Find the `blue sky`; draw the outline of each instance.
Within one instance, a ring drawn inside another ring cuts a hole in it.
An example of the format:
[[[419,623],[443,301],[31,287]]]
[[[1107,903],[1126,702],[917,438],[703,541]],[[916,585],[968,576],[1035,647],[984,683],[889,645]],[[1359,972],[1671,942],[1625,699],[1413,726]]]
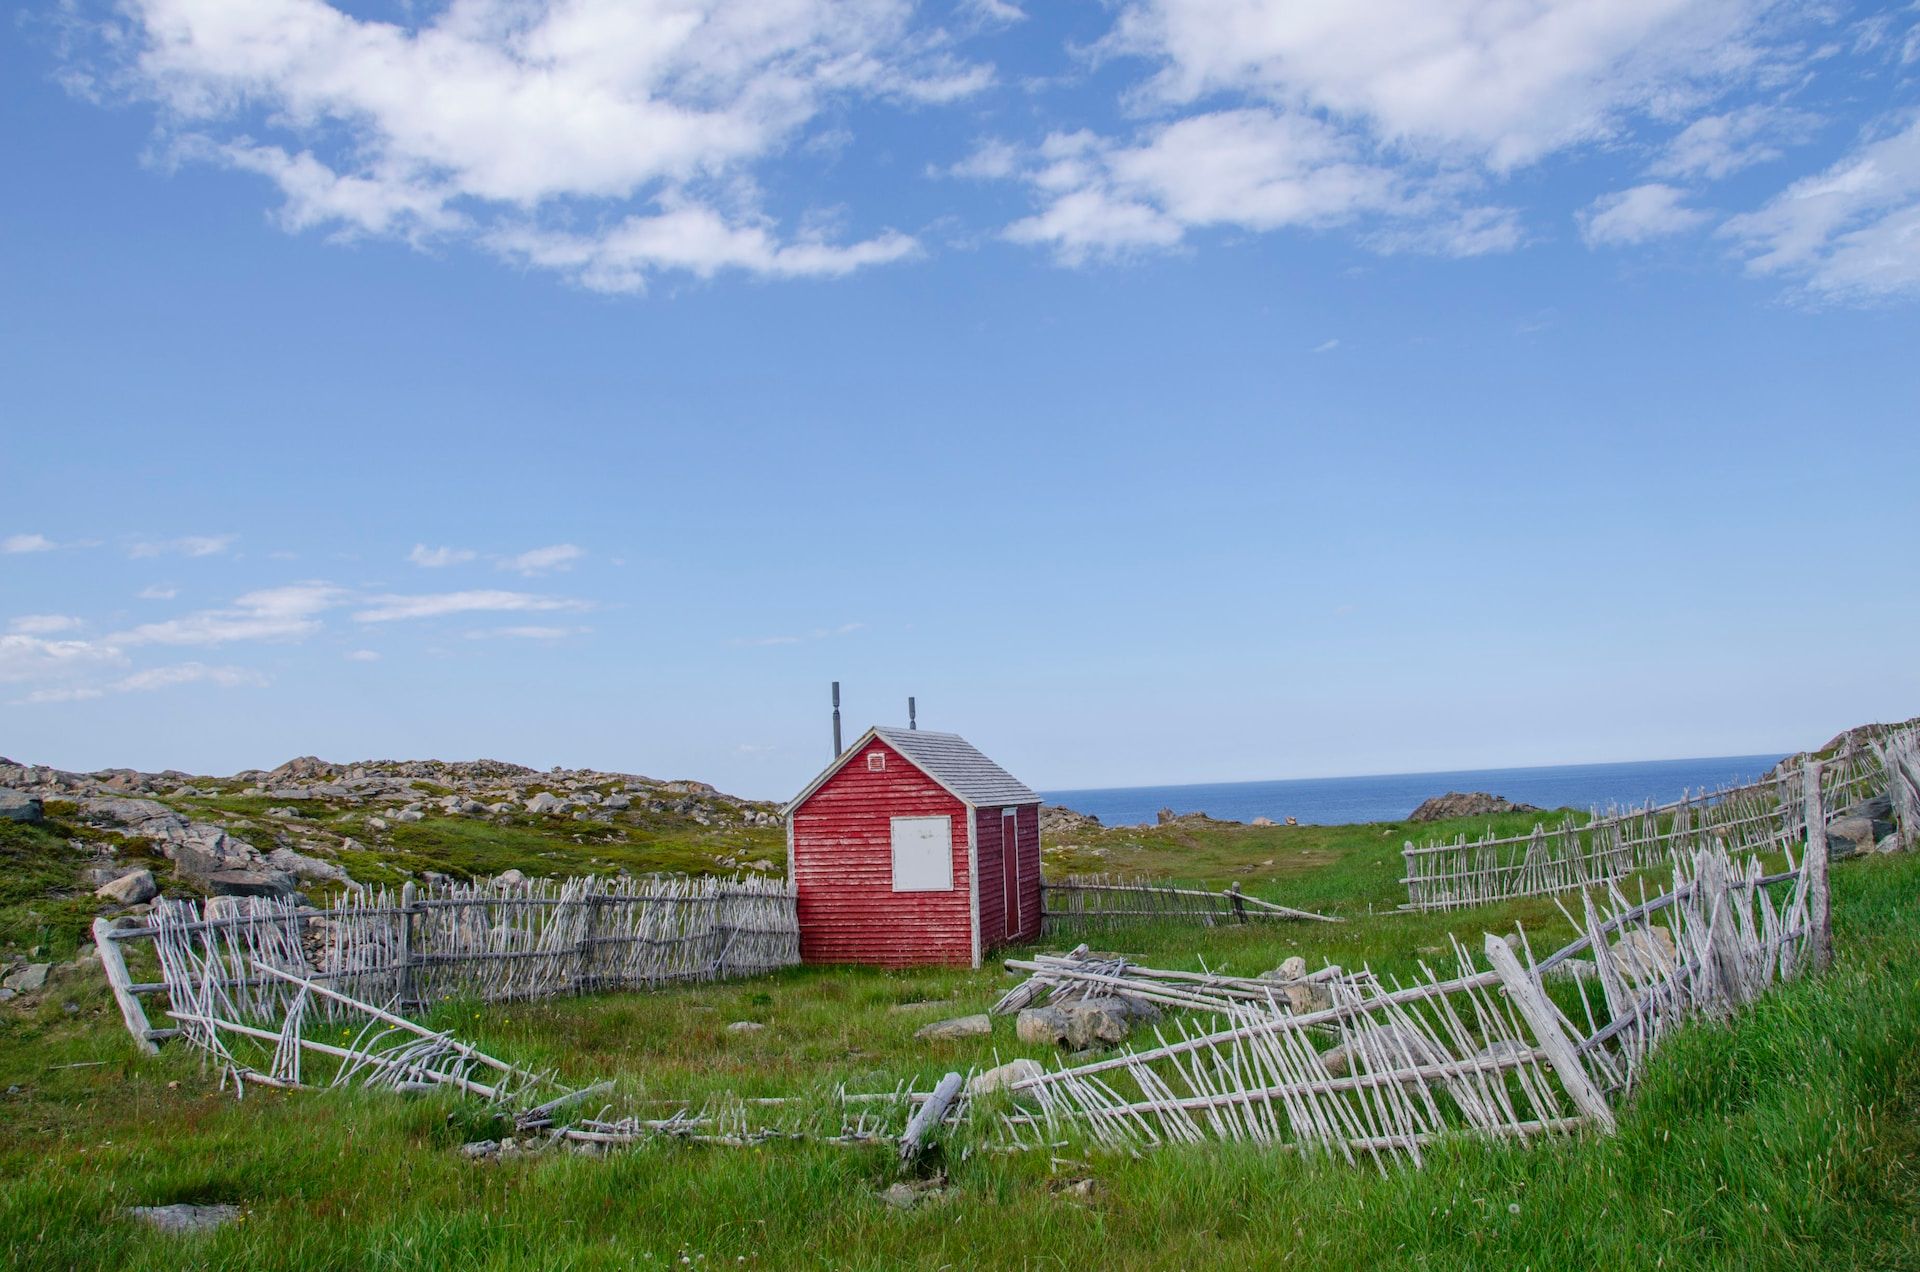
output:
[[[906,694],[1039,787],[1220,780],[1789,750],[1862,720],[1920,714],[1915,631],[1920,310],[1920,8],[1653,0],[1284,4],[1276,0],[1121,0],[1108,4],[648,0],[333,6],[311,0],[130,0],[122,6],[26,4],[0,37],[0,291],[0,753],[28,762],[225,772],[295,756],[497,758],[698,777],[753,796],[789,795],[827,756],[826,682],[844,681],[849,728],[902,719]]]

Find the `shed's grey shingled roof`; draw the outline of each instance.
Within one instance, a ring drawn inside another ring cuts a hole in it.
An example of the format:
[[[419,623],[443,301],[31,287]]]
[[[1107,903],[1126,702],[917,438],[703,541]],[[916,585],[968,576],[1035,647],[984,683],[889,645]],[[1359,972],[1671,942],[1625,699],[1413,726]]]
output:
[[[1041,802],[1038,795],[960,736],[950,733],[876,726],[873,732],[963,800],[979,808]]]

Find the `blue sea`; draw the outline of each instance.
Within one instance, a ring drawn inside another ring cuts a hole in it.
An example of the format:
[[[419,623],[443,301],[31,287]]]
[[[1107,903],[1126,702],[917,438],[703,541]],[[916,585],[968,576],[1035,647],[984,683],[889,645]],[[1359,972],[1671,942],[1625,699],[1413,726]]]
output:
[[[1264,816],[1281,823],[1290,815],[1303,824],[1338,824],[1404,820],[1424,799],[1451,791],[1486,792],[1545,809],[1620,806],[1676,800],[1686,793],[1753,781],[1784,756],[1766,755],[1329,778],[1040,792],[1045,801],[1096,816],[1107,826],[1153,823],[1161,807],[1180,813],[1203,812],[1221,820],[1248,821]]]

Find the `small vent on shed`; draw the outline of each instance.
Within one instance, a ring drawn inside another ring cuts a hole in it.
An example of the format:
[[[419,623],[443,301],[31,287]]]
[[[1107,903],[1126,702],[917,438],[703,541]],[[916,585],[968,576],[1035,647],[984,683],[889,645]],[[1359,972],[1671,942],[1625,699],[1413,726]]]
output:
[[[886,768],[886,757],[884,753],[875,751],[867,756],[867,767],[870,772],[883,772]]]

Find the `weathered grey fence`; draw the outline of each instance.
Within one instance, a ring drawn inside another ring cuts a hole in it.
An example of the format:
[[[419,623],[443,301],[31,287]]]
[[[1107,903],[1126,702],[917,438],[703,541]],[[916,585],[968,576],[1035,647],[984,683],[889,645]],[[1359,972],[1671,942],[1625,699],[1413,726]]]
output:
[[[130,1030],[145,1044],[171,1031],[151,1029],[139,999],[163,992],[182,999],[218,980],[232,1009],[248,1018],[282,1017],[288,1011],[289,982],[256,972],[257,963],[368,1001],[420,1006],[452,998],[487,1000],[526,999],[609,988],[640,988],[761,973],[800,961],[794,897],[782,880],[656,877],[615,883],[586,877],[507,883],[456,884],[360,894],[321,911],[276,899],[223,898],[206,906],[163,900],[142,927],[95,923],[96,944]],[[162,979],[135,983],[124,960],[127,948],[150,941]]]
[[[1669,804],[1595,814],[1584,822],[1572,815],[1552,827],[1539,823],[1529,834],[1404,845],[1403,854],[1408,899],[1403,908],[1418,910],[1457,908],[1517,897],[1569,891],[1656,866],[1716,841],[1735,852],[1774,852],[1804,836],[1805,802],[1799,773],[1787,773],[1775,779],[1688,798]],[[1831,810],[1888,790],[1885,748],[1912,748],[1912,734],[1894,734],[1878,745],[1849,751],[1822,765],[1822,804]]]
[[[1274,988],[1265,1002],[1225,999],[1213,1005],[1211,1023],[1157,1031],[1157,1044],[1091,1063],[1062,1066],[1010,1085],[1016,1109],[998,1113],[1001,1138],[1011,1146],[1053,1149],[1064,1136],[1080,1134],[1098,1146],[1130,1151],[1155,1144],[1239,1140],[1378,1163],[1403,1155],[1418,1165],[1427,1146],[1448,1134],[1520,1138],[1614,1125],[1613,1104],[1633,1086],[1655,1041],[1688,1018],[1724,1014],[1826,957],[1828,897],[1824,846],[1815,833],[1798,865],[1766,877],[1755,857],[1738,866],[1719,844],[1674,863],[1672,891],[1636,905],[1614,888],[1585,901],[1578,940],[1536,962],[1525,942],[1486,937],[1483,964],[1456,942],[1451,976],[1427,968],[1413,985],[1384,984],[1370,975],[1332,978],[1325,1009],[1292,1011]]]
[[[1338,919],[1280,905],[1243,894],[1236,883],[1221,891],[1148,880],[1129,880],[1103,876],[1069,876],[1062,880],[1042,882],[1043,933],[1052,934],[1142,922],[1183,921],[1209,926],[1267,919],[1302,919],[1336,923]]]

